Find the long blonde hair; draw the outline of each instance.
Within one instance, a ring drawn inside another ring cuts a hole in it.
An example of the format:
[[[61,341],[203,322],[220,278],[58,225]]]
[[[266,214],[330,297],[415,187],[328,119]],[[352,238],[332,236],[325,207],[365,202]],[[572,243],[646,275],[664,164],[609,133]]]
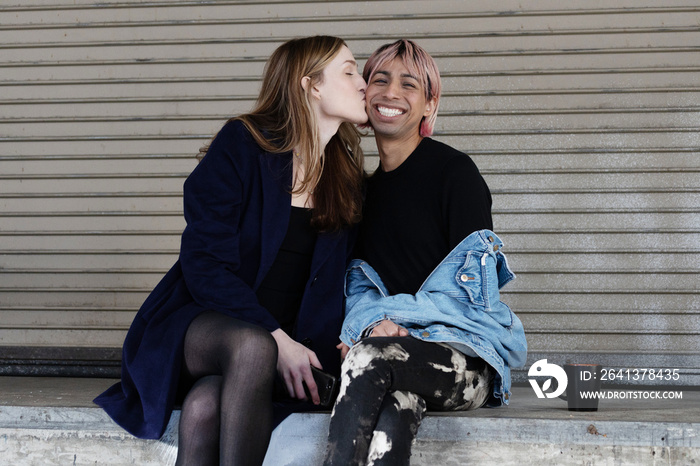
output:
[[[242,121],[263,150],[273,153],[282,153],[298,148],[302,163],[306,171],[304,178],[293,192],[313,191],[314,201],[312,225],[320,231],[333,231],[360,221],[362,205],[363,153],[360,146],[360,134],[353,124],[344,122],[323,150],[320,146],[319,126],[311,104],[310,90],[314,84],[322,82],[324,69],[346,43],[341,39],[329,36],[314,36],[290,40],[278,47],[269,58],[266,65],[261,89],[254,109],[249,113],[231,118]],[[301,82],[306,75],[311,79],[310,86],[302,87]]]

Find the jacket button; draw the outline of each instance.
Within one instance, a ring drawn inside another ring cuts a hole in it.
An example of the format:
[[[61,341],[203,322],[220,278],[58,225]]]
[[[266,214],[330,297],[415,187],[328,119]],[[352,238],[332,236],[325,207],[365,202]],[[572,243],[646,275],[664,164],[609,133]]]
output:
[[[492,242],[494,241],[494,238],[491,236],[489,236],[488,239],[491,243]]]
[[[430,335],[431,334],[427,331],[423,331],[421,335],[424,337],[429,337]]]
[[[494,251],[498,251],[500,247],[498,245],[494,245],[493,249]]]
[[[318,276],[315,276],[311,282],[310,286],[314,286],[314,285],[317,281],[318,280]]]
[[[460,279],[463,283],[464,282],[468,281],[468,276],[466,274],[462,274],[460,277]]]

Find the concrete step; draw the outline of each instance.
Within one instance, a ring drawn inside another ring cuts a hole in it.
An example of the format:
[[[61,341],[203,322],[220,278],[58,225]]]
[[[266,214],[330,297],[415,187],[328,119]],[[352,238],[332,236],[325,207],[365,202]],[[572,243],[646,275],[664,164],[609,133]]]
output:
[[[483,409],[466,413],[430,413],[421,425],[411,464],[421,466],[478,464],[485,465],[683,465],[700,464],[700,392],[682,388],[673,389],[682,393],[682,399],[666,400],[630,399],[602,400],[599,411],[590,413],[569,412],[562,400],[538,399],[529,387],[514,387],[511,407],[495,409]],[[167,465],[175,463],[178,413],[174,413],[165,435],[159,440],[142,440],[134,438],[115,425],[102,410],[91,404],[91,399],[114,381],[105,379],[76,379],[0,377],[0,464],[17,466],[32,465]],[[274,431],[265,466],[306,466],[320,464],[325,444],[329,418],[329,413],[309,413],[292,415]]]

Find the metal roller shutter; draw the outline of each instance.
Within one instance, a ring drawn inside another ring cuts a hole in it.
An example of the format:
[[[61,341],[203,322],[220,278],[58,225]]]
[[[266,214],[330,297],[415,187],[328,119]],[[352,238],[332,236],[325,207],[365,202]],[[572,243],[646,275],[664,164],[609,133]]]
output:
[[[10,0],[0,8],[0,373],[117,374],[119,349],[136,309],[176,258],[183,221],[181,217],[181,183],[195,165],[194,155],[229,116],[251,108],[266,57],[282,41],[295,36],[330,33],[345,38],[361,63],[379,45],[401,37],[413,38],[435,56],[442,71],[445,91],[435,137],[472,155],[494,193],[494,219],[518,279],[504,290],[505,299],[523,320],[529,338],[530,362],[545,357],[554,362],[594,360],[610,367],[681,368],[681,386],[700,383],[700,156],[700,5],[691,0],[527,1],[315,1],[72,1]],[[372,137],[366,137],[369,170],[377,165]]]

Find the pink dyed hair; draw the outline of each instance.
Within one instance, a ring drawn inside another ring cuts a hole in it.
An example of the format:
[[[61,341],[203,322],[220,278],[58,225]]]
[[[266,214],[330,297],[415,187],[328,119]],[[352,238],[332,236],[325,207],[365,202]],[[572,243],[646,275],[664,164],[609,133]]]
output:
[[[435,60],[422,48],[409,39],[401,39],[393,43],[383,45],[368,58],[363,71],[363,77],[369,86],[374,74],[386,63],[396,58],[400,58],[410,73],[418,79],[425,92],[426,101],[435,100],[435,105],[430,114],[421,121],[419,132],[421,136],[427,137],[432,135],[437,116],[441,91],[441,83],[440,74]],[[369,122],[363,127],[372,127]]]

